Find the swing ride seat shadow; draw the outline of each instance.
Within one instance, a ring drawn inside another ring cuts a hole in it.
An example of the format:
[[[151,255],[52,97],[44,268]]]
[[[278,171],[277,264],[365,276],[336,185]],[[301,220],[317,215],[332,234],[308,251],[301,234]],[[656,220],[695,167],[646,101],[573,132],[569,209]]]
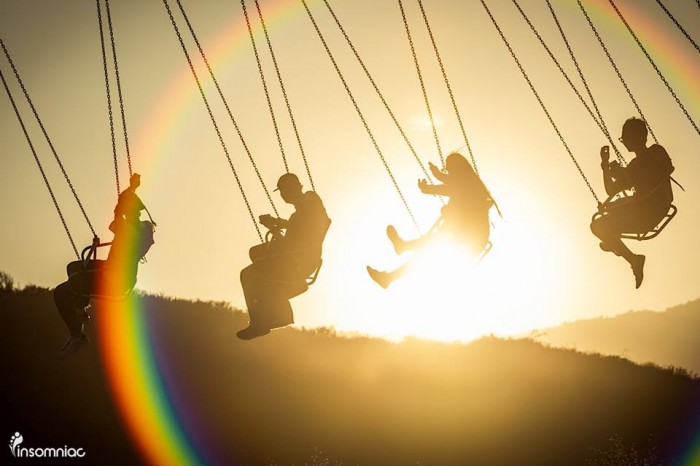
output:
[[[640,241],[649,240],[654,238],[659,235],[675,216],[677,212],[675,205],[671,204],[668,211],[654,227],[644,232],[626,232],[619,235],[624,239],[630,239]],[[610,212],[629,202],[632,202],[633,198],[624,191],[609,196],[599,207],[598,211],[592,216],[592,223],[602,218]]]

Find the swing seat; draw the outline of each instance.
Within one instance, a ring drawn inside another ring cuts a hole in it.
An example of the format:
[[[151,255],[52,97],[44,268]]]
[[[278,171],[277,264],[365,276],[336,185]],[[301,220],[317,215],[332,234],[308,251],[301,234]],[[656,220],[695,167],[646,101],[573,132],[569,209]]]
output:
[[[654,227],[644,232],[639,232],[623,233],[619,236],[624,239],[630,239],[640,241],[652,239],[659,235],[675,216],[677,212],[675,205],[671,204],[668,211]],[[625,191],[610,196],[600,205],[598,210],[592,217],[593,222],[605,216],[610,211],[614,210],[619,203],[629,202],[633,198]]]
[[[323,259],[319,256],[318,263],[311,273],[303,279],[299,280],[276,280],[275,282],[279,284],[279,292],[287,299],[291,299],[302,294],[307,291],[309,287],[315,283],[323,263]],[[257,259],[266,255],[272,243],[284,237],[284,233],[279,230],[269,230],[265,237],[265,242],[250,249],[249,256],[253,262]],[[328,219],[320,236],[320,243],[322,244],[330,226],[332,220]]]
[[[276,291],[286,299],[291,299],[306,292],[310,286],[314,284],[317,278],[322,265],[322,259],[319,260],[318,266],[314,269],[310,275],[303,279],[299,280],[277,280],[274,282],[278,284],[278,288]]]
[[[101,244],[97,238],[93,244],[84,248],[81,254],[81,261],[72,262],[68,264],[67,271],[69,283],[73,280],[81,285],[79,290],[75,286],[70,287],[73,292],[83,297],[93,299],[117,301],[121,301],[127,298],[133,290],[134,285],[131,285],[122,292],[114,294],[104,294],[96,293],[94,284],[95,278],[100,272],[100,267],[96,267],[97,263],[97,249],[101,247],[110,246],[111,242]],[[90,290],[88,293],[84,290]]]
[[[667,213],[656,226],[655,226],[650,230],[646,232],[640,233],[622,233],[621,238],[638,240],[639,241],[648,240],[654,238],[659,235],[668,224],[675,216],[677,212],[677,208],[673,205],[670,205],[669,211]]]

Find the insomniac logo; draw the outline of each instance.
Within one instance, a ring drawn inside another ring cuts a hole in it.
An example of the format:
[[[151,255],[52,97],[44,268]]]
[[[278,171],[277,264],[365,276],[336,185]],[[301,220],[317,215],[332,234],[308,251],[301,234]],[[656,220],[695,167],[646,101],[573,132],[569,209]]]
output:
[[[86,454],[83,448],[76,448],[65,446],[61,447],[39,448],[30,447],[32,448],[21,447],[21,445],[24,440],[23,436],[18,432],[11,436],[9,447],[14,457],[19,458],[83,458]]]

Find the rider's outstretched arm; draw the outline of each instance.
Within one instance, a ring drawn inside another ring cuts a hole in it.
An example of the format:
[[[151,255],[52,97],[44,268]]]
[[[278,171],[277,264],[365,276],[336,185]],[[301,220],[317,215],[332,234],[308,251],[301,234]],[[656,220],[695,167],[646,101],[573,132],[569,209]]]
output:
[[[429,163],[429,168],[434,178],[442,183],[446,183],[449,177],[449,175],[430,162]]]
[[[419,188],[422,193],[432,195],[438,195],[449,196],[450,194],[448,187],[444,184],[438,185],[429,184],[424,178],[423,180],[419,180],[418,185]]]

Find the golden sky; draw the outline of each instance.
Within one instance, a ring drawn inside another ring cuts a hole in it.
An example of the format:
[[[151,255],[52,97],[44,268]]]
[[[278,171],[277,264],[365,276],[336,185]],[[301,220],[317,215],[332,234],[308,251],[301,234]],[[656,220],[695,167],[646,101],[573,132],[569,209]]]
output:
[[[297,325],[323,325],[393,337],[412,335],[463,340],[485,333],[515,333],[572,320],[639,309],[659,309],[698,298],[698,249],[700,165],[697,134],[606,2],[586,0],[594,21],[662,145],[668,150],[685,193],[675,189],[678,216],[662,235],[650,242],[629,244],[633,251],[647,255],[646,279],[638,291],[625,261],[600,251],[588,225],[596,204],[478,0],[424,2],[482,176],[501,207],[505,218],[493,216],[492,253],[478,265],[468,263],[445,278],[429,271],[440,264],[426,260],[422,271],[383,291],[366,276],[365,264],[388,268],[398,263],[383,230],[391,223],[408,236],[416,233],[300,2],[262,0],[262,7],[318,191],[333,221],[324,249],[324,266],[318,281],[307,294],[293,300]],[[139,287],[145,291],[187,298],[225,300],[243,306],[238,276],[257,237],[161,1],[133,2],[111,0],[133,165],[142,175],[141,196],[158,223],[156,242],[139,272]],[[45,2],[0,0],[0,35],[9,50],[93,224],[106,241],[116,193],[95,3],[82,1]],[[52,286],[61,281],[72,251],[5,93],[0,98],[0,209],[4,217],[0,231],[0,267],[21,282]],[[239,3],[233,1],[183,2],[267,185],[272,188],[284,168]],[[330,3],[423,160],[437,162],[437,154],[397,2],[355,0]],[[538,43],[511,2],[487,2],[599,197],[604,197],[598,152],[605,138]],[[320,0],[308,2],[355,97],[419,222],[426,231],[438,215],[440,203],[419,193],[415,182],[422,174]],[[694,119],[700,122],[700,56],[653,0],[618,1],[620,6]],[[636,113],[574,1],[554,0],[554,6],[614,138],[625,119]],[[465,145],[416,3],[406,0],[405,5],[444,151]],[[90,243],[90,234],[3,57],[0,66],[10,85],[78,246]],[[195,63],[256,216],[271,208],[199,59]],[[252,1],[249,8],[268,85],[292,170],[308,183]],[[544,1],[522,1],[522,6],[582,93],[583,88]],[[698,43],[700,10],[693,1],[665,2]],[[122,190],[128,178],[122,138],[117,139]],[[276,193],[271,193],[283,217],[292,213]]]

